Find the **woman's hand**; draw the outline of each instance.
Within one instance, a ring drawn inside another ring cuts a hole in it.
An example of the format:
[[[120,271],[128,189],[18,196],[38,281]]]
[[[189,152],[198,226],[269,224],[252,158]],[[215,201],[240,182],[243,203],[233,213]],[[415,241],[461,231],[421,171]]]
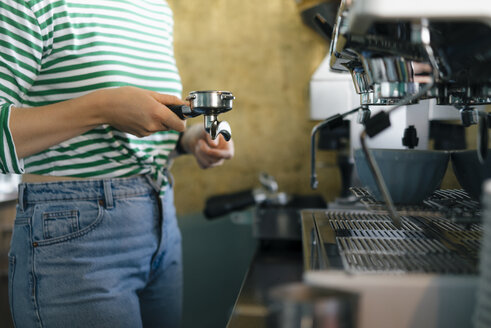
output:
[[[101,90],[102,104],[103,121],[121,131],[129,133],[139,137],[147,136],[159,131],[174,130],[181,132],[185,130],[185,121],[181,119],[165,106],[168,105],[185,105],[189,104],[177,97],[156,92],[132,87],[122,87],[120,88]]]
[[[194,155],[199,166],[204,169],[222,165],[225,159],[231,159],[234,155],[234,144],[232,139],[227,142],[221,134],[214,140],[212,139],[201,124],[195,124],[188,128],[184,133],[181,139],[181,145],[185,151]]]
[[[108,124],[124,132],[130,133],[139,137],[147,136],[158,131],[172,130],[184,131],[186,123],[165,106],[173,104],[179,105],[188,103],[174,96],[161,94],[152,91],[131,87],[121,87],[119,88],[98,90],[80,97],[44,106],[33,108],[12,108],[9,123],[16,148],[17,156],[21,158],[37,153],[59,143],[82,134],[102,124]]]

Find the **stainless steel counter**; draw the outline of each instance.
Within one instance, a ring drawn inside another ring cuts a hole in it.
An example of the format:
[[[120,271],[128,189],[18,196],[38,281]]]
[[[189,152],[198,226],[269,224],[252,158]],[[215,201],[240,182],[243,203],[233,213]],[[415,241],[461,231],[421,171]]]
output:
[[[358,328],[379,327],[393,327],[396,321],[398,327],[470,327],[475,306],[478,277],[477,273],[478,253],[482,230],[479,224],[458,224],[436,212],[429,212],[425,215],[402,215],[402,228],[396,228],[386,213],[377,213],[373,211],[351,211],[316,210],[302,212],[305,271],[303,279],[307,285],[327,289],[344,291],[358,295],[356,318]]]
[[[295,243],[286,245],[264,245],[258,248],[252,260],[248,271],[245,277],[227,326],[228,328],[253,327],[258,328],[267,327],[268,305],[268,293],[275,287],[294,282],[302,281],[303,265],[301,245]]]

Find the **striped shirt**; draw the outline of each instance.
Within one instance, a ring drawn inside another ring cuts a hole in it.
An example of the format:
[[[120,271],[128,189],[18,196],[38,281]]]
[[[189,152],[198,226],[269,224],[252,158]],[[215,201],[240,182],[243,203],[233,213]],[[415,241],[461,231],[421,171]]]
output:
[[[4,173],[29,173],[45,175],[81,177],[123,177],[141,174],[150,174],[162,189],[168,183],[164,173],[170,152],[174,149],[179,133],[173,131],[159,132],[142,139],[119,131],[108,125],[102,125],[92,130],[39,153],[22,159],[17,158],[8,123],[11,107],[33,107],[55,103],[77,97],[98,89],[126,86],[134,86],[180,97],[182,90],[181,82],[173,54],[173,19],[171,10],[164,0],[1,0],[0,6],[0,170]]]

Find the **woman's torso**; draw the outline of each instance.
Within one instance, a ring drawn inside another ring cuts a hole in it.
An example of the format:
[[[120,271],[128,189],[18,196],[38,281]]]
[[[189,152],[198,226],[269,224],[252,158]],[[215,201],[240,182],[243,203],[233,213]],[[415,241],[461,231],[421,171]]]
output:
[[[78,97],[97,89],[124,86],[134,86],[181,97],[182,86],[173,54],[173,23],[172,12],[164,0],[40,0],[27,2],[39,25],[42,37],[42,61],[38,66],[38,72],[33,82],[22,96],[22,106],[35,107]],[[25,171],[34,174],[83,177],[122,177],[140,174],[152,174],[161,186],[166,185],[166,178],[161,174],[168,162],[168,157],[175,145],[178,135],[175,131],[161,132],[145,138],[139,138],[116,130],[109,126],[103,125],[24,160]],[[24,58],[25,63],[29,64],[29,58]]]

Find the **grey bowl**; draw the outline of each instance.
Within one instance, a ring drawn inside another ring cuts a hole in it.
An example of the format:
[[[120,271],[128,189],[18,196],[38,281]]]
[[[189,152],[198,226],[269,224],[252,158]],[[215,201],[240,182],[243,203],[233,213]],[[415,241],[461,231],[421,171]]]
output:
[[[450,154],[444,151],[418,150],[392,149],[371,149],[373,156],[379,167],[390,194],[394,203],[401,204],[419,204],[440,186],[447,168]],[[384,201],[369,167],[365,155],[361,149],[357,149],[354,153],[355,164],[359,179],[377,201]]]
[[[479,162],[476,150],[466,150],[462,151],[455,151],[451,153],[451,159],[453,170],[459,183],[462,187],[470,196],[476,200],[480,200],[481,197],[483,184],[485,180],[491,178],[491,152],[489,149],[487,159],[483,165]]]

